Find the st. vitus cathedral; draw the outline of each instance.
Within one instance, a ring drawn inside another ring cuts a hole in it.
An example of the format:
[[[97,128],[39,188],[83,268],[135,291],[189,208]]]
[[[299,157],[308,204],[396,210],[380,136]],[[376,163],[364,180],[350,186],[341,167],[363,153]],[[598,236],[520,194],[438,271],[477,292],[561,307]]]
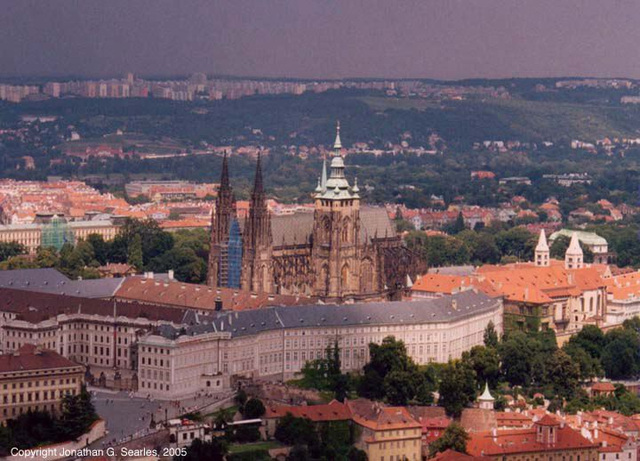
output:
[[[341,152],[340,128],[338,124],[328,179],[325,163],[314,194],[315,211],[276,216],[270,214],[264,189],[260,157],[258,160],[248,216],[244,221],[237,218],[235,201],[230,183],[227,158],[223,159],[221,182],[212,221],[208,284],[214,287],[231,287],[258,292],[307,295],[331,302],[343,302],[353,300],[398,299],[421,269],[417,257],[404,246],[384,208],[362,206],[357,181],[351,187],[344,174],[345,167]]]

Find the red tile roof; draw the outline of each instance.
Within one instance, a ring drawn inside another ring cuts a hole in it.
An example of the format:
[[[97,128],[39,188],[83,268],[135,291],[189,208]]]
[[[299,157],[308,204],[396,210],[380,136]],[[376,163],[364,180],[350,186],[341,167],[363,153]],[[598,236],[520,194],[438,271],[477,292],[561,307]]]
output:
[[[592,443],[577,431],[567,426],[558,426],[556,430],[556,442],[552,444],[547,444],[537,441],[537,427],[531,429],[496,431],[495,435],[490,432],[472,433],[467,445],[467,451],[473,455],[495,456],[500,455],[526,453],[535,453],[552,451],[597,448],[597,444]]]
[[[415,429],[421,429],[421,425],[412,417],[405,407],[385,407],[378,403],[370,401],[366,399],[358,399],[354,400],[348,400],[347,404],[351,413],[353,421],[362,426],[374,430]]]
[[[75,367],[80,367],[78,371],[82,371],[81,366],[69,360],[52,350],[40,350],[31,344],[25,344],[16,353],[0,355],[0,373],[64,368]]]
[[[489,460],[492,458],[481,456],[474,456],[462,453],[449,449],[444,452],[436,454],[431,460],[434,461],[480,461]]]
[[[134,300],[143,302],[175,307],[208,310],[214,311],[216,299],[221,299],[223,310],[240,310],[255,309],[268,306],[286,306],[308,304],[313,302],[312,298],[302,296],[284,295],[273,295],[265,293],[254,293],[243,290],[228,288],[220,288],[214,289],[204,285],[192,284],[175,281],[166,282],[138,277],[132,277],[125,280],[116,293],[116,298]]]

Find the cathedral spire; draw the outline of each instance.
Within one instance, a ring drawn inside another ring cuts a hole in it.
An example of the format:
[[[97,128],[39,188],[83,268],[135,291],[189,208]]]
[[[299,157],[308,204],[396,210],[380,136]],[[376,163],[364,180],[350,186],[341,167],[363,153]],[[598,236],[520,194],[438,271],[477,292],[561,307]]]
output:
[[[261,162],[261,155],[259,152],[257,159],[256,171],[255,176],[253,194],[263,194],[264,192],[263,180]]]
[[[223,156],[222,169],[220,186],[220,190],[229,190],[230,188],[229,172],[228,167],[228,163],[227,152],[225,151]]]
[[[336,136],[334,144],[334,155],[339,155],[339,150],[343,148],[342,147],[340,136],[340,123],[338,119],[336,126]]]

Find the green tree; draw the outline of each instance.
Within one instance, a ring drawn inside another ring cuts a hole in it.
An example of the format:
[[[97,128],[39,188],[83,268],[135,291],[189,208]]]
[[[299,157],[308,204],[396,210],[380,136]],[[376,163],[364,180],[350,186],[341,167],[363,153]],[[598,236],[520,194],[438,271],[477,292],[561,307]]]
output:
[[[527,261],[531,260],[536,243],[535,238],[526,228],[520,227],[515,227],[508,230],[498,232],[495,237],[497,245],[502,255],[515,257],[519,260],[523,260]]]
[[[318,439],[313,422],[307,418],[299,418],[295,417],[288,412],[278,423],[274,435],[275,439],[287,445],[295,445],[299,444],[308,446],[317,445]]]
[[[640,341],[636,332],[626,329],[615,329],[608,332],[605,338],[607,343],[602,352],[601,361],[606,376],[611,379],[628,379],[636,377],[640,372]]]
[[[27,253],[26,248],[22,245],[16,242],[0,242],[0,261],[4,261],[12,257],[22,255]]]
[[[245,404],[243,410],[243,415],[245,419],[255,419],[260,418],[266,413],[266,409],[263,403],[260,399],[254,398],[250,398]]]
[[[569,344],[579,347],[589,354],[592,357],[597,359],[601,357],[604,348],[606,344],[605,336],[601,329],[594,325],[586,325],[576,334],[569,339]]]
[[[460,360],[454,361],[449,361],[443,368],[440,375],[439,392],[439,405],[443,407],[448,414],[455,417],[459,417],[463,409],[476,399],[476,390],[475,373],[469,365]]]
[[[58,266],[59,262],[59,256],[57,250],[53,247],[39,247],[36,252],[36,263],[38,267],[43,268],[49,268]]]
[[[495,324],[490,320],[485,329],[483,337],[484,344],[486,347],[497,348],[499,341],[498,335],[495,329]]]
[[[189,283],[200,283],[206,280],[207,266],[205,260],[199,258],[191,248],[181,247],[183,248],[173,248],[158,256],[152,259],[146,267],[155,272],[166,272],[169,270],[174,270],[175,278],[181,281]]]
[[[91,395],[83,385],[80,393],[76,395],[64,395],[62,402],[62,410],[60,418],[58,422],[60,432],[65,435],[67,440],[76,438],[85,432],[90,426],[94,422],[99,418],[91,401]]]
[[[500,358],[496,348],[491,347],[475,346],[468,351],[463,352],[461,360],[475,371],[477,383],[481,386],[487,381],[492,389],[497,386],[500,375]]]
[[[465,230],[467,228],[466,227],[462,213],[463,212],[459,212],[455,221],[452,225],[448,226],[446,230],[449,234],[453,235],[458,234]]]
[[[127,263],[135,268],[139,271],[143,269],[143,265],[142,242],[141,235],[137,234],[132,239],[129,244],[127,251]]]
[[[545,369],[545,381],[552,386],[555,395],[570,400],[576,396],[580,385],[580,368],[572,359],[572,357],[562,350],[556,350],[548,359]]]
[[[110,244],[109,242],[106,242],[101,234],[88,234],[86,241],[92,246],[95,258],[100,265],[104,265],[109,262]]]
[[[436,440],[429,445],[429,458],[433,457],[438,453],[443,452],[450,449],[460,453],[467,453],[467,443],[470,437],[463,427],[459,423],[452,422],[445,430],[441,437]]]
[[[532,357],[532,351],[529,346],[529,340],[527,336],[524,332],[516,331],[510,333],[508,337],[502,341],[499,347],[499,352],[501,360],[501,365],[502,373],[508,383],[512,385],[517,385],[528,386],[531,381]]]
[[[580,374],[580,379],[583,381],[587,381],[597,377],[603,376],[603,371],[599,359],[593,357],[577,344],[570,341],[563,346],[562,350],[569,355],[574,363],[578,366]]]

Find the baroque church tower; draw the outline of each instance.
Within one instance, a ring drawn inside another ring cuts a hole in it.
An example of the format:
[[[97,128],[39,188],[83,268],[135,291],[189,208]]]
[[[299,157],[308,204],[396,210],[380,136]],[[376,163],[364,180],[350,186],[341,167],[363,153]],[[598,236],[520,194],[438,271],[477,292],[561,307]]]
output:
[[[221,179],[219,192],[215,204],[215,210],[212,214],[212,221],[210,241],[210,251],[208,265],[208,285],[214,287],[229,286],[228,269],[226,263],[229,248],[230,232],[233,222],[236,221],[236,205],[229,179],[228,160],[226,153],[223,158]],[[232,227],[237,227],[237,223]]]
[[[243,247],[241,285],[242,289],[257,292],[272,292],[273,288],[272,267],[272,241],[271,220],[264,189],[260,154],[257,163],[254,184],[250,202],[249,216],[245,223],[243,235]]]
[[[315,279],[313,294],[327,300],[339,300],[359,293],[360,277],[360,199],[357,181],[352,188],[344,175],[345,167],[341,152],[340,126],[338,122],[334,150],[330,165],[330,176],[326,179],[325,172],[319,182],[314,199],[315,204],[312,253],[311,257]]]

